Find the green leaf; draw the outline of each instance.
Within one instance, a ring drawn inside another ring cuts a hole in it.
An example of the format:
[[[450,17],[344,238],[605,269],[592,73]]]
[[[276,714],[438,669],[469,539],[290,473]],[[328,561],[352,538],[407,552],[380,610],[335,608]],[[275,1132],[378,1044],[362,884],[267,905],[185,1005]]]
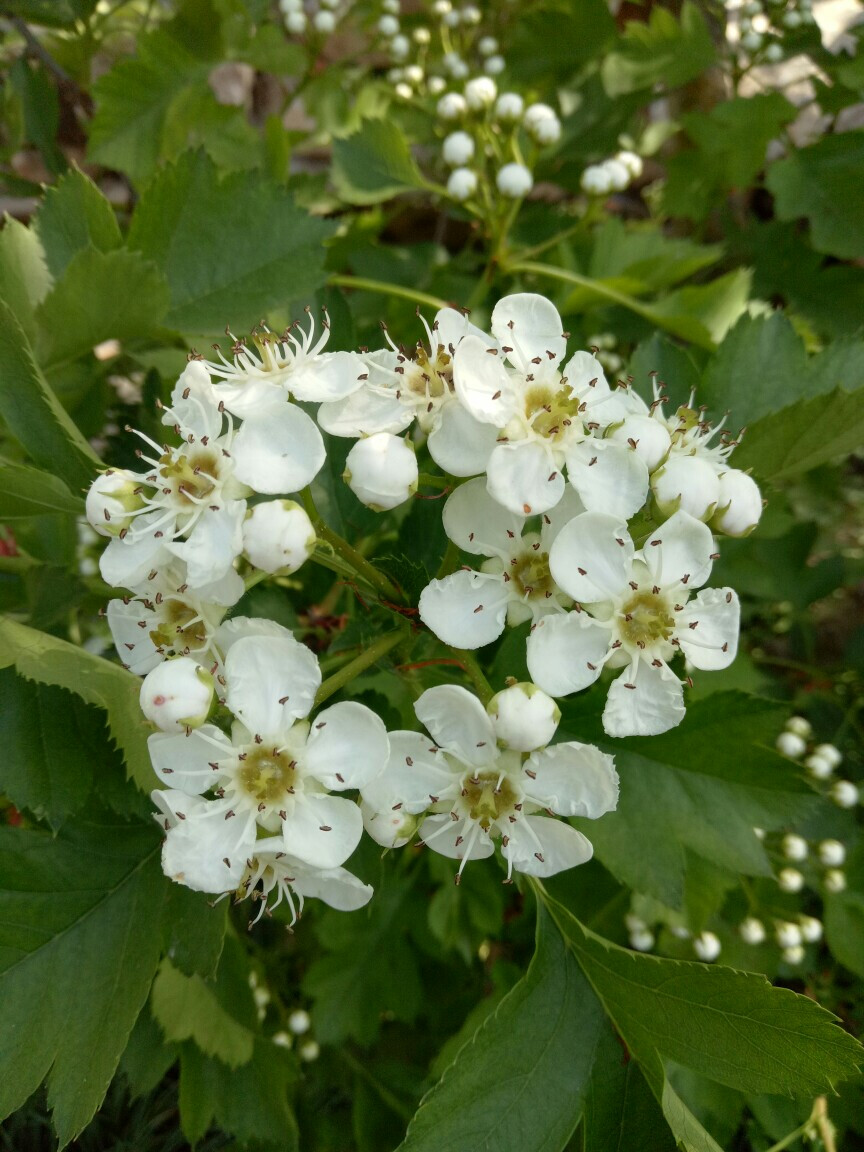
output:
[[[795,149],[785,158],[771,165],[765,182],[775,198],[775,213],[782,220],[809,218],[813,245],[818,251],[842,258],[853,259],[864,257],[864,221],[858,209],[858,196],[864,177],[864,132],[852,131],[823,137],[816,143],[805,148]]]
[[[177,1049],[165,1043],[161,1031],[146,1006],[138,1017],[119,1065],[119,1070],[128,1082],[134,1099],[146,1096],[155,1090],[177,1058]]]
[[[633,1055],[650,1069],[655,1068],[658,1054],[727,1086],[758,1094],[813,1096],[833,1089],[836,1081],[854,1077],[864,1058],[864,1047],[835,1023],[836,1018],[809,998],[771,985],[763,975],[738,972],[724,967],[669,960],[621,948],[591,932],[557,902],[549,901],[550,912],[569,942],[592,987]]]
[[[70,170],[55,184],[47,188],[44,199],[35,218],[35,229],[44,249],[48,267],[53,277],[60,278],[74,255],[88,248],[94,248],[104,253],[120,247],[122,240],[114,209],[89,177],[76,168]]]
[[[824,918],[826,937],[832,954],[840,963],[864,979],[864,846],[860,842],[846,863],[847,888],[843,893],[834,894],[826,893],[824,900]]]
[[[765,481],[780,482],[859,450],[864,439],[864,387],[850,393],[838,388],[828,395],[800,401],[765,417],[749,428],[740,448],[736,450],[733,462],[738,468],[751,468]]]
[[[605,0],[580,0],[576,5],[563,0],[535,0],[520,11],[519,18],[508,27],[508,76],[526,87],[568,81],[587,61],[599,58],[609,49],[616,39],[615,23]],[[537,44],[543,44],[543,52],[537,52]]]
[[[729,408],[734,428],[750,423],[776,411],[807,393],[809,366],[803,343],[787,317],[780,311],[767,316],[742,316],[728,333],[719,348],[716,357],[710,362],[699,397],[718,413]],[[753,388],[753,380],[759,380],[759,388]],[[739,464],[739,454],[735,453],[735,465]]]
[[[687,0],[681,10],[680,24],[669,10],[658,5],[651,6],[648,22],[638,21],[628,22],[618,48],[605,56],[600,67],[606,93],[613,98],[661,83],[667,88],[677,87],[696,77],[714,61],[715,51],[708,27],[697,6]]]
[[[659,736],[610,739],[603,731],[599,716],[599,700],[588,693],[562,704],[562,727],[570,738],[591,742],[614,755],[622,786],[617,810],[598,821],[575,822],[593,842],[598,859],[621,881],[675,909],[683,909],[687,849],[728,870],[753,875],[772,874],[763,846],[753,832],[754,826],[770,829],[784,826],[808,811],[815,799],[809,786],[796,768],[772,749],[781,714],[777,704],[729,691],[690,704],[683,722],[675,729]]]
[[[636,380],[636,390],[650,402],[653,398],[651,386],[651,377],[655,372],[659,382],[665,383],[673,400],[684,402],[692,389],[700,383],[700,373],[692,356],[686,350],[659,333],[654,333],[648,340],[640,343],[634,350],[626,373]]]
[[[220,332],[228,321],[238,329],[258,322],[268,310],[315,292],[325,281],[322,245],[334,226],[311,217],[295,206],[290,195],[281,186],[254,173],[234,173],[220,179],[212,160],[201,151],[184,155],[176,164],[165,167],[142,196],[132,221],[128,244],[156,262],[166,275],[172,296],[166,322],[185,331]]]
[[[0,234],[0,297],[8,306],[29,338],[33,339],[36,333],[35,312],[37,306],[48,292],[52,282],[41,243],[35,232],[14,219],[7,216]]]
[[[84,507],[82,499],[72,494],[63,482],[56,476],[25,465],[16,464],[0,458],[0,519],[9,520],[57,512],[75,515],[83,515]]]
[[[749,269],[740,268],[703,285],[681,288],[656,301],[651,307],[652,318],[659,324],[703,346],[705,333],[715,343],[719,343],[745,310],[750,290],[751,274]]]
[[[166,905],[164,949],[175,968],[188,975],[197,975],[210,979],[215,976],[223,949],[227,924],[227,901],[213,903],[206,894],[194,891],[181,884],[175,883],[170,886]]]
[[[99,745],[105,734],[103,718],[67,691],[53,687],[34,685],[20,677],[9,667],[0,670],[0,721],[4,734],[4,753],[0,766],[0,787],[16,806],[48,819],[55,829],[71,814],[81,809],[88,796],[93,778],[93,758],[99,755]]]
[[[67,161],[57,142],[60,107],[57,87],[41,61],[31,61],[27,55],[20,55],[9,70],[9,79],[22,105],[26,139],[37,148],[48,170],[54,174],[62,172],[67,168]]]
[[[106,711],[111,735],[124,756],[128,775],[144,791],[149,793],[155,782],[146,742],[152,728],[144,719],[139,706],[140,679],[117,664],[112,663],[66,641],[20,624],[8,618],[0,618],[0,668],[14,666],[18,673],[29,680],[68,689],[86,701]]]
[[[73,489],[89,485],[100,462],[41,374],[23,330],[11,310],[0,300],[0,412],[10,431],[37,464],[55,473]]]
[[[5,1117],[25,1102],[47,1075],[48,1101],[62,1148],[87,1125],[102,1100],[148,991],[160,955],[158,926],[165,889],[159,866],[158,833],[145,825],[78,825],[53,839],[45,834],[0,827],[0,872],[4,879],[0,900],[0,1116]]]
[[[96,345],[107,339],[132,340],[148,336],[156,331],[168,307],[169,295],[167,284],[157,268],[138,253],[122,249],[106,252],[87,247],[72,257],[62,277],[42,303],[37,314],[40,331],[38,346],[39,358],[46,371],[91,352]]]
[[[168,1041],[178,1042],[190,1039],[207,1055],[215,1057],[234,1068],[246,1063],[252,1058],[255,1038],[254,1033],[234,1018],[219,1002],[212,986],[196,975],[187,976],[180,972],[166,959],[162,963],[153,985],[151,1004],[153,1013]]]
[[[618,218],[608,218],[595,230],[589,273],[595,280],[621,276],[638,281],[647,289],[656,290],[667,288],[716,263],[723,253],[719,245],[700,245],[684,238],[668,238],[653,225],[626,225]]]
[[[664,1076],[661,1099],[663,1113],[676,1140],[684,1152],[723,1152],[723,1150],[693,1114]]]
[[[363,205],[378,203],[408,190],[428,187],[414,161],[404,134],[395,122],[381,119],[364,120],[358,131],[347,137],[333,141],[332,179],[338,194],[349,203]]]
[[[524,978],[513,988],[462,1049],[437,1085],[424,1097],[399,1152],[537,1152],[563,1148],[578,1123],[593,1062],[606,1026],[601,1008],[544,908],[538,906],[536,953]]]

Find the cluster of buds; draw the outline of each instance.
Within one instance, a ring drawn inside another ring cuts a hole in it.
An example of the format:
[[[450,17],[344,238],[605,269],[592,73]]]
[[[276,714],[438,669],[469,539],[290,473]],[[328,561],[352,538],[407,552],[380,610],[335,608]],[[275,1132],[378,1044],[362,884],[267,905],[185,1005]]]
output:
[[[604,197],[614,192],[624,191],[633,181],[641,177],[643,170],[643,162],[641,157],[631,150],[621,150],[614,156],[598,164],[588,166],[582,174],[580,183],[584,193],[589,196]]]
[[[328,36],[336,31],[339,20],[347,7],[342,0],[319,0],[313,12],[309,10],[303,0],[279,0],[279,6],[286,30],[291,35],[300,36],[306,33],[311,25],[315,32],[322,36]]]
[[[477,73],[494,76],[504,71],[506,64],[495,38],[483,32],[481,27],[483,16],[477,5],[454,6],[450,0],[435,0],[411,30],[402,27],[400,0],[382,0],[381,13],[375,28],[380,42],[394,64],[387,76],[396,86],[397,94],[408,99],[419,92],[437,96],[444,92],[449,81],[462,81]],[[399,91],[403,84],[408,92]]]
[[[812,0],[746,0],[743,4],[735,5],[734,20],[729,23],[729,39],[738,48],[744,67],[751,63],[777,63],[784,59],[785,53],[783,42],[784,32],[797,30],[815,23],[812,7]]]
[[[851,809],[856,807],[860,801],[859,786],[850,780],[834,778],[834,774],[843,761],[842,753],[831,743],[813,744],[812,739],[812,727],[805,717],[793,716],[787,721],[783,732],[778,735],[775,746],[784,756],[797,761],[802,761],[812,779],[823,786],[824,794],[840,808]]]

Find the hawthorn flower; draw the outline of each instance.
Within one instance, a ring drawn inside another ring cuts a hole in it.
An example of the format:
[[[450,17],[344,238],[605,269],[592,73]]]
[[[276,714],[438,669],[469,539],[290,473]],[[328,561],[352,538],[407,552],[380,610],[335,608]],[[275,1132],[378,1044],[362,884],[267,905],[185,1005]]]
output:
[[[555,697],[584,689],[598,679],[604,666],[626,669],[611,685],[603,717],[604,731],[613,736],[656,735],[678,725],[685,714],[682,683],[667,663],[679,650],[696,669],[725,669],[736,655],[740,609],[733,589],[699,589],[708,580],[715,555],[709,527],[683,512],[676,513],[637,550],[623,522],[604,513],[585,512],[562,527],[550,550],[549,565],[553,580],[578,603],[575,612],[542,618],[529,638],[527,648],[528,667],[535,683]]]
[[[361,789],[366,830],[376,841],[389,847],[405,844],[419,822],[419,838],[436,852],[460,861],[456,882],[469,859],[488,858],[494,851],[494,841],[499,840],[510,878],[513,870],[537,876],[549,876],[589,860],[593,847],[583,834],[548,813],[595,819],[617,807],[618,783],[612,757],[589,745],[571,742],[541,748],[546,732],[537,739],[519,741],[530,746],[523,751],[502,747],[495,707],[491,717],[476,697],[460,686],[444,685],[427,689],[415,703],[415,714],[432,736],[434,744],[422,733],[406,731],[391,733],[391,753],[384,774]]]
[[[208,723],[184,736],[159,733],[150,737],[149,747],[154,770],[167,789],[152,794],[162,813],[170,812],[163,849],[163,869],[168,876],[197,890],[219,893],[238,889],[257,848],[258,831],[278,836],[285,854],[318,871],[338,868],[355,848],[363,831],[360,810],[353,802],[330,793],[367,785],[385,768],[389,747],[383,723],[369,708],[352,701],[337,703],[307,720],[322,679],[316,657],[287,631],[270,622],[259,622],[259,634],[250,634],[233,621],[221,638],[225,648],[226,705],[236,718],[230,736]]]
[[[569,519],[584,510],[578,497],[570,487],[554,510],[543,516],[540,531],[524,532],[527,518],[510,513],[489,495],[482,477],[465,482],[448,499],[443,510],[443,524],[448,538],[466,553],[489,558],[478,571],[464,568],[441,579],[433,580],[423,591],[418,602],[421,619],[444,642],[467,650],[484,646],[500,636],[508,622],[512,627],[530,618],[535,621],[552,612],[564,613],[573,601],[553,581],[549,568],[549,551],[557,533]]]
[[[245,554],[256,568],[269,573],[280,571],[290,574],[298,570],[309,557],[315,545],[316,533],[307,513],[297,502],[283,500],[272,500],[257,504],[248,512],[243,525],[243,544]]]
[[[381,432],[357,441],[348,454],[343,477],[359,500],[374,511],[384,511],[401,505],[416,492],[419,476],[416,454],[410,444],[391,433]]]
[[[550,510],[562,497],[565,484],[563,468],[586,507],[602,509],[627,519],[643,505],[648,486],[648,468],[630,446],[595,436],[628,414],[624,401],[611,391],[599,364],[589,352],[576,352],[561,370],[559,366],[566,352],[566,339],[557,309],[543,296],[528,293],[505,296],[493,310],[491,328],[496,344],[469,333],[456,348],[452,366],[456,395],[475,420],[497,429],[497,440],[485,465],[489,493],[509,511],[525,516]]]

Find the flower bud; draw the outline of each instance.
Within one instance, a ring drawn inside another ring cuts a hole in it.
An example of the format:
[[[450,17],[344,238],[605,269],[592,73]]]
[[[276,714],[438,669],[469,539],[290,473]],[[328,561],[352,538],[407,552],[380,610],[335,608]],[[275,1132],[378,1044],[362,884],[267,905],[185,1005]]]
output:
[[[719,481],[713,468],[705,461],[694,456],[672,455],[651,478],[651,487],[658,507],[662,515],[668,517],[680,509],[700,520],[707,521],[716,509],[719,492]]]
[[[462,130],[452,133],[446,137],[443,143],[442,150],[444,160],[447,165],[454,168],[463,166],[469,162],[474,155],[475,149],[474,141],[470,135]]]
[[[413,95],[413,91],[410,85],[403,82],[395,84],[394,91],[396,96],[404,100],[410,100]]]
[[[668,429],[661,421],[646,415],[635,414],[627,417],[608,431],[608,438],[631,446],[636,454],[644,461],[650,473],[656,471],[668,454],[671,444],[671,439]]]
[[[311,1019],[308,1012],[302,1009],[296,1009],[289,1014],[288,1021],[288,1027],[293,1034],[298,1035],[302,1035],[309,1031],[311,1024]]]
[[[361,799],[361,809],[365,831],[376,843],[386,848],[400,848],[411,840],[424,817],[407,813],[401,808],[390,808],[386,810],[379,810]]]
[[[315,544],[316,534],[307,513],[295,502],[287,500],[273,500],[255,505],[247,514],[243,527],[243,548],[251,563],[260,570],[271,573],[281,570],[290,573],[295,572],[308,558]]]
[[[479,41],[477,46],[479,54],[483,56],[489,56],[495,54],[499,47],[498,42],[494,37],[488,36],[484,36]]]
[[[431,32],[427,27],[423,26],[413,29],[412,36],[417,45],[426,46],[431,42]]]
[[[476,173],[468,168],[460,167],[453,170],[448,178],[447,187],[448,194],[455,200],[462,202],[468,199],[476,192],[478,181]]]
[[[798,965],[803,961],[805,954],[805,950],[803,946],[799,944],[782,949],[782,958],[784,962],[790,965]]]
[[[631,177],[628,168],[622,163],[615,159],[609,159],[604,162],[602,166],[605,170],[611,186],[612,191],[622,191],[628,187]]]
[[[641,157],[633,151],[627,150],[623,150],[618,152],[614,159],[625,167],[629,174],[631,179],[637,179],[643,174],[643,162]]]
[[[482,14],[479,8],[475,5],[466,5],[462,10],[461,17],[464,24],[470,26],[475,26],[482,21]]]
[[[850,781],[844,780],[837,780],[831,787],[829,794],[834,803],[840,807],[846,809],[855,807],[859,800],[859,791],[856,785]]]
[[[792,716],[786,722],[786,730],[794,733],[804,739],[809,739],[812,735],[812,727],[810,723],[806,718],[799,716]]]
[[[280,1030],[272,1035],[270,1039],[275,1046],[283,1048],[290,1048],[293,1042],[290,1034],[284,1030]]]
[[[793,732],[786,730],[779,734],[775,742],[776,749],[783,755],[793,759],[798,759],[803,755],[806,750],[806,743],[800,736]]]
[[[624,922],[627,929],[631,934],[645,930],[647,926],[646,922],[639,916],[633,913],[628,913],[624,918]]]
[[[847,884],[845,873],[839,869],[830,869],[824,874],[823,881],[824,887],[829,893],[836,894],[843,892],[846,888]]]
[[[799,946],[802,942],[802,933],[799,925],[795,923],[787,921],[778,921],[775,926],[775,935],[778,945],[782,948],[793,948]]]
[[[554,736],[561,714],[554,700],[532,683],[516,683],[497,693],[488,703],[487,711],[492,719],[498,742],[502,747],[521,752],[529,752],[547,746]]]
[[[696,954],[699,959],[704,962],[711,962],[717,959],[721,951],[721,943],[718,937],[713,933],[709,931],[703,931],[693,939],[693,947]]]
[[[742,37],[740,42],[741,46],[746,52],[751,53],[757,52],[761,49],[763,42],[763,38],[758,32],[751,30]]]
[[[758,525],[763,509],[761,493],[755,482],[748,474],[738,469],[731,469],[719,475],[719,490],[717,502],[717,508],[711,521],[712,529],[733,537],[745,537]]]
[[[302,0],[280,0],[278,5],[281,12],[286,15],[292,12],[302,10]]]
[[[820,780],[828,779],[832,774],[834,769],[830,760],[819,754],[814,752],[804,762],[809,774],[815,779]]]
[[[377,27],[380,34],[386,38],[390,38],[398,34],[400,26],[397,18],[391,14],[385,14],[379,19]]]
[[[796,869],[792,868],[783,868],[777,876],[778,884],[782,892],[795,893],[801,891],[804,886],[804,877],[802,873]]]
[[[560,121],[554,113],[552,115],[535,120],[530,135],[538,144],[547,145],[556,143],[560,140],[562,131]]]
[[[495,115],[498,120],[509,122],[516,122],[523,116],[524,102],[522,97],[515,93],[509,92],[500,94],[495,106]]]
[[[537,102],[529,105],[525,112],[523,120],[523,126],[526,132],[533,137],[535,128],[541,121],[549,119],[557,119],[557,114],[553,108],[546,104]]]
[[[764,57],[767,62],[772,63],[779,63],[783,58],[784,54],[782,46],[776,42],[772,42],[765,50]]]
[[[380,432],[358,441],[349,452],[343,477],[360,501],[375,511],[382,511],[394,508],[408,500],[417,489],[419,474],[416,457],[412,448],[401,438],[390,433]]]
[[[608,195],[611,190],[611,182],[605,168],[599,165],[590,165],[584,170],[580,179],[580,184],[582,191],[589,195],[603,196]]]
[[[823,932],[823,923],[817,918],[806,915],[802,915],[798,917],[803,939],[806,943],[816,943],[822,938]]]
[[[494,81],[489,76],[474,77],[466,83],[464,90],[465,99],[469,108],[473,111],[481,111],[493,105],[497,96],[497,87]]]
[[[314,16],[313,21],[316,29],[320,32],[326,34],[332,33],[336,27],[336,19],[334,14],[329,11],[323,10],[317,12]]]
[[[518,199],[526,195],[533,186],[533,177],[530,171],[524,165],[515,162],[504,165],[498,172],[496,178],[496,184],[500,193],[509,198]]]
[[[506,66],[504,58],[500,55],[496,54],[487,58],[484,63],[483,67],[487,75],[492,76],[498,75],[503,72]]]
[[[644,929],[634,931],[630,934],[629,941],[631,948],[640,952],[648,952],[654,947],[655,941],[654,935],[650,930]]]
[[[839,750],[833,744],[819,744],[814,750],[814,754],[821,757],[830,763],[832,771],[838,767],[842,762],[843,758]]]
[[[431,76],[428,81],[428,87],[429,93],[433,96],[437,96],[444,92],[446,86],[446,82],[443,77],[437,76]]]
[[[390,52],[393,58],[399,61],[404,60],[408,55],[410,51],[410,43],[407,37],[401,34],[398,34],[390,40]]]
[[[747,944],[754,946],[762,944],[766,938],[766,932],[763,922],[754,917],[748,917],[739,924],[739,933],[743,941]]]
[[[835,868],[844,865],[846,858],[846,848],[841,842],[835,839],[827,839],[820,842],[818,846],[818,852],[819,858],[822,864]]]
[[[211,706],[214,690],[214,680],[211,674],[189,657],[176,657],[162,662],[145,677],[141,686],[139,700],[141,708],[147,718],[163,732],[177,732],[200,726],[206,720]]]
[[[139,482],[133,473],[127,470],[118,469],[107,471],[99,475],[91,485],[86,498],[85,509],[88,522],[97,533],[103,536],[117,536],[133,522],[133,513],[145,505],[138,490]]]
[[[447,121],[451,121],[459,119],[467,112],[467,104],[464,97],[458,93],[449,92],[442,96],[436,107],[437,114],[440,119]]]
[[[285,18],[285,27],[291,33],[297,35],[301,34],[306,30],[307,24],[307,16],[301,11],[295,11],[287,14]]]
[[[301,1059],[306,1062],[313,1062],[319,1058],[320,1054],[320,1047],[317,1041],[309,1039],[298,1047],[298,1053]]]
[[[421,66],[415,64],[406,66],[404,73],[405,80],[413,86],[418,87],[423,83],[425,74]]]
[[[783,837],[782,844],[782,850],[785,857],[789,860],[799,862],[805,860],[808,855],[808,845],[806,840],[801,836],[794,833],[788,833]]]

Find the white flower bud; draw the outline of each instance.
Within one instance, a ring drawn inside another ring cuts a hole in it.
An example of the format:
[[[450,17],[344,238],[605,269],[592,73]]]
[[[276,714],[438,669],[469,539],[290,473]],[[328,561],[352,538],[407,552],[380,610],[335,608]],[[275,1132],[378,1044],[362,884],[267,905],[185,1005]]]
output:
[[[427,46],[431,41],[431,33],[429,29],[423,25],[414,29],[412,33],[412,37],[417,44],[421,46]]]
[[[434,76],[429,78],[427,87],[432,96],[438,96],[446,90],[446,82],[443,77],[438,76]]]
[[[605,168],[600,165],[591,165],[583,171],[580,180],[580,186],[587,195],[607,196],[611,190],[611,182]]]
[[[340,6],[342,0],[319,0],[321,6],[336,11]]]
[[[801,945],[795,945],[782,949],[782,958],[784,962],[790,965],[798,965],[803,961],[805,954],[805,948]]]
[[[525,112],[523,120],[523,126],[525,130],[532,137],[537,124],[546,119],[557,119],[557,114],[553,108],[546,104],[537,102],[529,105]]]
[[[791,948],[799,946],[802,942],[803,936],[799,925],[789,921],[778,921],[775,926],[775,937],[778,944],[782,948]]]
[[[466,25],[471,26],[475,26],[481,22],[482,18],[482,14],[479,8],[474,5],[467,5],[462,10],[462,22]]]
[[[481,111],[493,105],[497,96],[497,86],[492,78],[485,76],[473,78],[466,83],[464,90],[464,95],[469,108],[473,111]]]
[[[638,179],[643,174],[643,160],[638,154],[630,150],[623,150],[618,152],[614,158],[617,162],[623,165],[627,170],[631,179]]]
[[[738,469],[731,469],[719,475],[719,490],[716,511],[711,522],[712,529],[733,537],[747,536],[756,526],[761,518],[763,507],[761,492],[753,479],[746,473]]]
[[[498,51],[498,42],[494,37],[486,36],[480,39],[478,43],[478,51],[481,55],[486,56],[492,55]]]
[[[846,809],[855,807],[859,800],[859,791],[856,785],[850,781],[844,780],[836,780],[832,786],[829,793],[832,800],[840,807]]]
[[[145,505],[139,491],[140,484],[134,474],[127,470],[116,469],[102,473],[92,483],[86,497],[85,510],[87,520],[97,534],[110,537],[117,536],[131,525],[134,518],[131,514]]]
[[[843,758],[842,754],[834,745],[825,743],[816,746],[813,754],[821,757],[830,763],[832,770],[836,769],[842,762]]]
[[[804,877],[802,873],[796,869],[787,867],[781,870],[777,877],[778,885],[782,891],[789,893],[796,893],[802,890],[804,886]]]
[[[749,53],[754,53],[759,51],[763,43],[763,38],[758,32],[750,30],[742,37],[740,43],[742,48]]]
[[[425,75],[422,67],[417,64],[405,66],[404,73],[405,80],[416,87],[420,86],[424,81]]]
[[[390,52],[394,59],[401,61],[408,57],[410,50],[410,42],[406,36],[400,34],[393,37],[390,42]]]
[[[786,730],[794,733],[804,739],[809,739],[812,735],[812,727],[810,723],[805,717],[795,715],[789,718],[786,722]]]
[[[459,119],[467,113],[467,104],[464,97],[460,94],[451,92],[442,96],[436,107],[437,114],[440,119],[447,121],[451,121]]]
[[[744,4],[741,11],[744,16],[751,18],[762,13],[763,9],[759,0],[749,0],[749,3]]]
[[[719,490],[718,478],[711,465],[695,456],[673,455],[651,477],[651,486],[658,508],[663,516],[672,516],[679,508],[699,520],[708,521],[716,508]]]
[[[602,166],[605,170],[610,183],[612,191],[622,191],[628,187],[631,179],[630,173],[627,167],[622,163],[615,159],[609,159],[604,162]]]
[[[457,28],[461,22],[461,13],[455,10],[452,10],[443,16],[443,24],[449,28]]]
[[[498,172],[496,178],[496,185],[500,193],[508,198],[517,199],[525,196],[533,186],[533,177],[528,168],[521,164],[513,162],[503,166]]]
[[[301,11],[303,6],[302,0],[279,0],[279,8],[283,15],[287,15],[292,12]]]
[[[465,165],[473,158],[475,150],[474,141],[470,135],[463,131],[457,131],[448,135],[443,142],[442,150],[445,163],[451,167],[460,167]]]
[[[684,940],[689,939],[691,934],[687,928],[680,924],[669,924],[669,930],[675,938]]]
[[[457,55],[454,54],[447,66],[452,78],[456,80],[465,80],[470,74],[470,70],[468,64]]]
[[[561,714],[554,700],[532,683],[517,683],[506,688],[494,696],[487,705],[487,711],[492,719],[498,742],[502,747],[521,752],[530,752],[548,745],[555,734]]]
[[[287,573],[293,573],[307,560],[315,545],[316,535],[310,519],[304,509],[295,502],[287,500],[272,500],[255,505],[248,513],[243,525],[243,548],[251,563],[260,570],[271,573],[281,570]]]
[[[413,91],[410,85],[403,82],[401,82],[395,85],[394,91],[397,97],[404,100],[410,100],[413,96]]]
[[[836,894],[843,892],[846,888],[847,884],[845,873],[839,869],[830,869],[824,874],[823,881],[824,887],[829,893]]]
[[[484,70],[489,77],[499,75],[505,70],[506,62],[503,56],[497,54],[487,58],[484,63]]]
[[[288,1026],[291,1032],[298,1036],[307,1033],[311,1026],[311,1019],[308,1012],[303,1009],[296,1009],[290,1013],[288,1020]]]
[[[538,144],[545,145],[557,143],[560,139],[562,130],[560,121],[554,112],[552,116],[542,117],[534,122],[530,135]]]
[[[141,708],[147,718],[163,732],[177,732],[203,725],[210,710],[214,691],[214,680],[212,675],[192,659],[184,656],[165,660],[146,675],[141,686],[139,700]]]
[[[668,454],[671,444],[671,439],[668,429],[661,421],[646,415],[635,414],[627,417],[608,432],[608,438],[631,446],[636,454],[644,461],[650,473],[655,472]]]
[[[265,1013],[261,1011],[266,1009],[271,1000],[271,994],[267,988],[259,987],[253,988],[253,998],[262,1019]]]
[[[381,0],[381,8],[383,12],[393,15],[399,15],[400,11],[400,0]]]
[[[522,97],[515,93],[507,92],[500,95],[495,105],[495,115],[497,119],[507,122],[514,122],[519,120],[523,115],[524,103]]]
[[[753,827],[753,832],[757,839],[761,841],[764,841],[766,835],[765,830],[759,827]]]
[[[307,29],[307,19],[306,14],[300,11],[296,11],[288,14],[285,18],[285,25],[287,30],[291,33],[297,35],[302,34]]]
[[[358,441],[348,454],[344,478],[355,495],[366,505],[376,511],[389,510],[403,503],[411,497],[417,488],[419,474],[416,456],[412,448],[401,438],[390,433],[380,432]]]
[[[793,10],[791,10],[783,14],[781,18],[781,22],[787,29],[795,29],[801,26],[802,20],[801,14]]]
[[[804,762],[809,773],[814,779],[821,780],[828,779],[832,774],[834,770],[832,763],[826,758],[816,753],[812,753]]]
[[[475,193],[478,183],[477,175],[472,170],[465,168],[457,168],[451,173],[447,183],[447,192],[454,199],[461,202],[467,200]]]
[[[291,1035],[287,1032],[282,1030],[273,1034],[270,1039],[275,1046],[283,1048],[291,1048],[293,1041]]]
[[[443,16],[450,12],[452,8],[451,0],[435,0],[433,7],[434,15]]]
[[[786,730],[779,734],[775,742],[775,746],[780,753],[792,759],[798,759],[803,755],[806,750],[806,743],[802,737],[793,732]]]
[[[783,59],[784,53],[781,44],[773,42],[766,47],[764,54],[765,60],[770,63],[778,63]]]
[[[721,943],[718,937],[713,933],[709,931],[703,931],[693,939],[693,945],[694,951],[699,959],[704,962],[711,962],[717,959],[721,951]]]
[[[648,927],[645,921],[640,917],[633,913],[628,913],[624,919],[625,926],[630,934],[642,931]]]
[[[844,864],[846,859],[846,848],[841,842],[835,839],[827,839],[820,842],[818,846],[818,853],[821,863],[827,866],[834,867],[838,867]]]
[[[754,917],[748,917],[739,924],[739,933],[743,941],[748,944],[754,946],[762,944],[766,938],[766,932],[763,922]]]
[[[823,933],[823,924],[819,919],[811,916],[803,915],[798,917],[803,939],[806,943],[816,943],[821,940]]]
[[[631,932],[629,938],[629,942],[632,949],[641,952],[648,952],[654,947],[655,941],[654,934],[649,930],[644,929]]]
[[[321,10],[316,13],[313,18],[314,25],[317,30],[324,34],[330,34],[336,29],[336,19],[333,13],[325,10]]]
[[[794,833],[788,833],[783,837],[782,844],[782,850],[785,857],[790,860],[800,862],[806,859],[808,855],[808,845],[806,839],[799,835]]]
[[[398,34],[400,27],[399,21],[394,15],[386,14],[379,19],[377,27],[380,34],[386,38],[390,38]]]
[[[311,1039],[306,1041],[298,1047],[298,1056],[305,1062],[313,1062],[319,1058],[320,1054],[320,1046],[316,1041]]]

